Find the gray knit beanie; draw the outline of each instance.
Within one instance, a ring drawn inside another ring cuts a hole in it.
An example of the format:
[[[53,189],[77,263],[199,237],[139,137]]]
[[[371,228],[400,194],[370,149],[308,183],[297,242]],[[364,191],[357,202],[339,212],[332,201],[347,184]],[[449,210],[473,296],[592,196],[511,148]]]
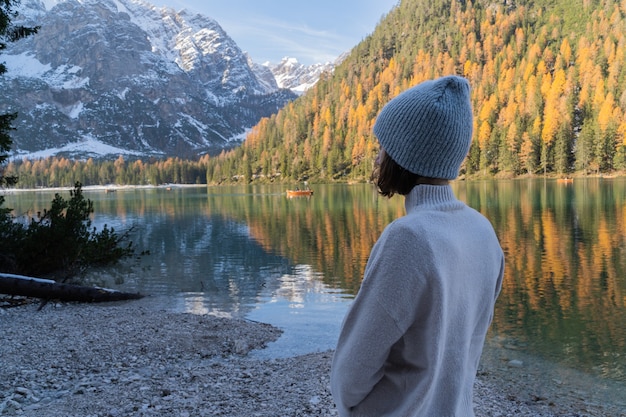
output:
[[[373,130],[383,149],[398,165],[415,174],[426,177],[448,179],[455,179],[458,175],[460,165],[468,154],[472,138],[473,120],[470,98],[470,86],[466,79],[456,76],[447,76],[438,79],[426,81],[405,91],[386,104],[377,117]]]

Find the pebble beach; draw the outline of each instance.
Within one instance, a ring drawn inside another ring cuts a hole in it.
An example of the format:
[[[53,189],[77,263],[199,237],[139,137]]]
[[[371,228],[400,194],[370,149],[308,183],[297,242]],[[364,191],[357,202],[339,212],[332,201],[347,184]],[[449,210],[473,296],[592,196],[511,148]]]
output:
[[[48,303],[40,309],[38,302],[0,308],[0,416],[69,417],[164,416],[338,416],[329,389],[329,374],[333,351],[315,352],[301,356],[277,359],[258,359],[249,353],[266,346],[281,336],[282,330],[267,324],[246,320],[161,310],[142,300],[124,302],[90,304],[68,303]],[[507,356],[490,349],[484,356],[475,385],[475,416],[626,416],[626,403],[606,399],[562,381],[555,375],[547,385],[535,378],[546,367],[514,353]]]

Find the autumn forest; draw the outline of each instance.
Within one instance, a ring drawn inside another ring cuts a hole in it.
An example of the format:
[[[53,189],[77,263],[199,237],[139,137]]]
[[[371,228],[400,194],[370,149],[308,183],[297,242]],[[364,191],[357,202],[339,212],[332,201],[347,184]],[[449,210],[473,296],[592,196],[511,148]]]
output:
[[[458,74],[467,77],[471,84],[474,113],[474,141],[460,175],[467,177],[565,176],[614,173],[626,170],[626,1],[596,0],[479,1],[403,0],[382,19],[374,32],[357,45],[333,73],[324,75],[314,87],[271,117],[263,119],[250,131],[242,145],[217,155],[206,155],[194,162],[177,159],[143,161],[118,159],[114,161],[72,161],[57,157],[35,161],[15,160],[7,166],[7,175],[19,175],[21,187],[48,186],[66,186],[80,180],[83,184],[238,183],[277,181],[288,182],[307,180],[322,182],[368,180],[378,148],[372,129],[376,116],[384,104],[402,91],[424,80],[447,74]]]

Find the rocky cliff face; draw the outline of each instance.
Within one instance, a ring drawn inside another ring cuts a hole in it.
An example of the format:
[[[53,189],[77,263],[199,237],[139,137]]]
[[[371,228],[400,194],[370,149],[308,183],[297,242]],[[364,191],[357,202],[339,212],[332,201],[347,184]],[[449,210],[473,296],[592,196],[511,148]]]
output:
[[[17,20],[32,26],[42,26],[38,34],[11,45],[0,57],[9,70],[0,80],[0,112],[18,111],[17,130],[12,134],[15,156],[57,154],[78,157],[127,154],[189,157],[209,152],[214,153],[239,143],[247,129],[256,124],[261,117],[270,115],[296,96],[291,90],[279,88],[272,77],[259,78],[243,53],[215,21],[207,17],[156,7],[142,0],[62,0],[48,10],[41,1],[27,0],[22,3],[21,13]]]

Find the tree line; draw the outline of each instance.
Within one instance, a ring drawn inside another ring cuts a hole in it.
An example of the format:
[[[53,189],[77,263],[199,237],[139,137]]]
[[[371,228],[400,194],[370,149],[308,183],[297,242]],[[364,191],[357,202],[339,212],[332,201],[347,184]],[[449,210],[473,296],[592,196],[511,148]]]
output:
[[[162,159],[152,158],[145,161],[138,159],[126,159],[121,155],[115,160],[92,159],[82,160],[74,160],[62,157],[49,157],[32,160],[28,159],[12,160],[6,165],[6,174],[20,179],[14,187],[32,189],[39,188],[72,187],[76,181],[85,186],[98,185],[150,185],[173,184],[207,184],[207,165],[209,158],[208,154],[196,160],[189,160],[173,157]]]

